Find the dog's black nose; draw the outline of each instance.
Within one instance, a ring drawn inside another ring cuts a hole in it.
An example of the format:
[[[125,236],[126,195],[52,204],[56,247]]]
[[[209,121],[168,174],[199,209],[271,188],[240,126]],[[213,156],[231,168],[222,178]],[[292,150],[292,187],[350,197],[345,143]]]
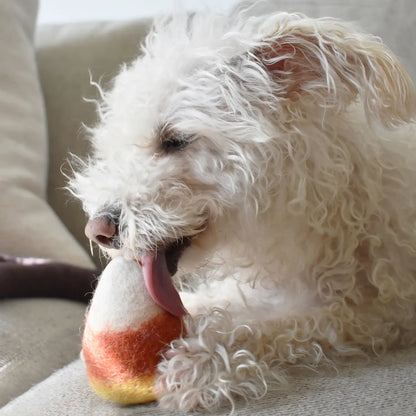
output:
[[[87,223],[85,229],[85,235],[91,240],[102,246],[109,248],[116,248],[116,238],[118,234],[118,229],[117,225],[114,220],[109,217],[105,216],[101,216],[96,218],[90,219]]]

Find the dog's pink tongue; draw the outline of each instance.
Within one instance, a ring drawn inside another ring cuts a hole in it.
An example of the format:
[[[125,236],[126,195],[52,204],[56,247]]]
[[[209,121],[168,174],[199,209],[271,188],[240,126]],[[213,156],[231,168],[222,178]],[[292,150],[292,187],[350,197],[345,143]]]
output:
[[[164,251],[159,251],[157,255],[153,253],[145,254],[141,260],[143,275],[146,287],[153,300],[161,307],[173,315],[179,317],[187,314],[187,312],[183,305],[179,294],[173,284],[172,279],[168,270],[166,262],[166,257]]]

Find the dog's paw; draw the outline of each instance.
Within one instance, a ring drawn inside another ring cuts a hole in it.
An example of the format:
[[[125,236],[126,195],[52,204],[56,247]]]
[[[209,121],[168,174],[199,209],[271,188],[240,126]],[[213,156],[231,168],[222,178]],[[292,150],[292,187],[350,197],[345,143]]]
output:
[[[158,368],[159,372],[158,383],[159,401],[162,407],[186,410],[203,409],[213,411],[227,401],[234,407],[237,396],[250,400],[262,397],[267,391],[266,379],[269,371],[267,363],[263,360],[258,360],[257,352],[252,350],[253,338],[256,338],[255,330],[247,325],[234,326],[231,318],[224,311],[216,310],[211,315],[187,320],[187,337],[173,341]]]

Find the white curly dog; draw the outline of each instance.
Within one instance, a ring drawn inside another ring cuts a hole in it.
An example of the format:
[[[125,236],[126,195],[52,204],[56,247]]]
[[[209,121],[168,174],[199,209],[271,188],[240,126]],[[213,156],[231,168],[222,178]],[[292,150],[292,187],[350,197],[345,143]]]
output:
[[[271,13],[257,15],[249,7],[239,6],[227,14],[207,12],[158,19],[146,39],[139,58],[121,70],[109,92],[103,92],[99,108],[100,122],[91,129],[92,156],[77,169],[70,186],[90,217],[85,233],[112,256],[131,254],[142,261],[144,277],[154,284],[153,298],[169,312],[186,316],[187,337],[174,341],[159,367],[160,404],[166,407],[185,409],[214,409],[227,398],[233,405],[237,396],[251,399],[263,396],[271,381],[284,382],[284,369],[292,363],[310,366],[361,352],[379,354],[395,346],[415,344],[416,338],[416,135],[413,122],[416,112],[416,93],[413,83],[393,53],[376,37],[358,32],[353,26],[330,18],[312,19],[299,14]]]

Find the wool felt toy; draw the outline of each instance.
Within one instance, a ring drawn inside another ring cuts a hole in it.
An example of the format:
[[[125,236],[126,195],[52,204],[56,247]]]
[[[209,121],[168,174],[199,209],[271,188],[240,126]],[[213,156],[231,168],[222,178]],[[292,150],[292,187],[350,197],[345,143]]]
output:
[[[186,312],[179,299],[176,299],[174,315],[155,303],[168,307],[173,303],[159,301],[157,283],[152,282],[152,276],[154,281],[163,279],[164,271],[153,270],[158,261],[145,257],[143,267],[136,262],[119,257],[111,261],[101,275],[88,312],[83,337],[83,352],[87,373],[91,386],[100,397],[122,404],[134,404],[147,402],[157,399],[155,384],[156,371],[161,355],[171,341],[181,336],[183,329],[182,315]]]

